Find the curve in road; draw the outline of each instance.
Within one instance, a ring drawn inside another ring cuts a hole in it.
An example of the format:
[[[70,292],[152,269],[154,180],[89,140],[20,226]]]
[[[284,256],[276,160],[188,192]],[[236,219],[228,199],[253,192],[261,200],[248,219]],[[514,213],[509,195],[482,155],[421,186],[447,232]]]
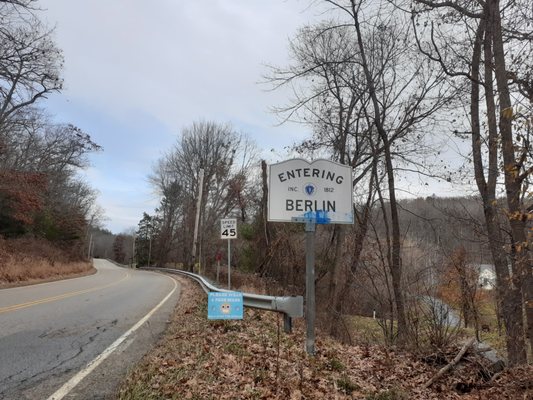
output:
[[[70,398],[104,398],[115,389],[117,366],[123,366],[123,372],[144,353],[164,329],[165,323],[179,296],[175,280],[167,276],[150,272],[120,268],[105,260],[94,260],[97,274],[85,277],[24,287],[0,290],[0,399],[60,399],[68,393]],[[90,386],[76,392],[73,388],[92,372],[91,376],[84,379],[91,382]],[[119,347],[122,360],[106,359]],[[134,353],[133,360],[127,353]],[[82,377],[79,371],[86,371]],[[105,364],[114,365],[110,369]],[[97,374],[98,380],[91,377]],[[124,350],[132,344],[131,349]],[[109,375],[115,379],[105,378]]]

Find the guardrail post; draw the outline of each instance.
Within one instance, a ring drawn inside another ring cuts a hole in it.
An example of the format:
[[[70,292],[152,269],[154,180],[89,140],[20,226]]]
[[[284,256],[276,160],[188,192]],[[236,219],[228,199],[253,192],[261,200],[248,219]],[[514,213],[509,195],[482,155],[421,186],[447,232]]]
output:
[[[284,315],[284,332],[287,333],[291,333],[292,331],[292,319],[289,315],[285,314]]]

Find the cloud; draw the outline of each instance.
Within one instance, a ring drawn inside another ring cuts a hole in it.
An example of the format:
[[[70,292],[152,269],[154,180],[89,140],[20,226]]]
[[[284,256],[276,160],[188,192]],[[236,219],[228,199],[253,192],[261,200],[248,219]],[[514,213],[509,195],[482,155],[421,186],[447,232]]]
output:
[[[51,26],[56,26],[55,38],[65,57],[64,75],[66,86],[62,94],[51,98],[46,107],[61,121],[74,123],[91,134],[94,140],[104,147],[104,153],[92,156],[93,168],[86,172],[87,179],[101,192],[99,200],[107,212],[112,229],[123,230],[139,219],[146,207],[153,208],[154,199],[146,179],[152,164],[176,141],[182,128],[199,119],[233,123],[236,129],[251,134],[267,156],[271,148],[280,149],[304,137],[307,130],[297,124],[276,127],[278,119],[268,112],[269,107],[286,103],[286,92],[268,92],[258,83],[266,71],[264,63],[287,64],[287,41],[301,24],[318,17],[307,8],[307,1],[288,1],[284,0],[252,1],[247,0],[189,1],[162,0],[155,2],[140,0],[89,1],[55,0],[41,0],[42,16]]]
[[[269,106],[285,100],[278,94],[268,94],[257,83],[265,72],[264,63],[286,63],[287,39],[305,19],[299,2],[274,1],[264,2],[241,0],[205,2],[197,1],[162,1],[157,8],[152,2],[138,0],[75,2],[67,0],[45,1],[48,19],[57,22],[56,36],[65,54],[66,95],[123,115],[129,110],[141,110],[171,127],[181,126],[189,121],[204,117],[208,119],[235,119],[256,124],[259,118],[264,124],[272,126],[276,119],[266,112]]]

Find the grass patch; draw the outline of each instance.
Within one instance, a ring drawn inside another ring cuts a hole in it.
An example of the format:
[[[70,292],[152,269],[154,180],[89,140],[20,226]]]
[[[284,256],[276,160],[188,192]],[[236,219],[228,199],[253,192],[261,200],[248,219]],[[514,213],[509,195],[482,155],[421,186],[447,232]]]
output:
[[[350,380],[347,376],[344,376],[339,379],[336,380],[336,383],[339,390],[343,393],[350,395],[355,391],[359,390],[362,388],[357,384],[356,384]]]
[[[489,332],[479,332],[480,338],[482,341],[486,343],[504,357],[506,357],[506,341],[504,331],[501,336],[496,329]],[[475,328],[462,328],[461,331],[464,336],[469,337],[475,337]]]
[[[394,324],[392,337],[385,336],[385,330],[390,328],[380,325],[383,322],[389,325],[391,320],[383,321],[377,318],[368,317],[357,315],[345,315],[344,319],[347,323],[348,328],[353,342],[366,346],[381,346],[385,345],[388,346],[392,344],[396,335],[397,329],[396,322]],[[386,333],[390,336],[390,331]]]
[[[338,371],[340,372],[345,370],[347,368],[346,367],[341,361],[336,358],[332,358],[327,365],[327,368],[330,370],[334,371]]]
[[[239,343],[237,342],[231,342],[225,346],[225,351],[236,356],[243,357],[251,354]]]
[[[354,337],[360,341],[369,344],[383,344],[383,330],[379,324],[378,320],[371,317],[367,317],[354,315],[345,316]]]

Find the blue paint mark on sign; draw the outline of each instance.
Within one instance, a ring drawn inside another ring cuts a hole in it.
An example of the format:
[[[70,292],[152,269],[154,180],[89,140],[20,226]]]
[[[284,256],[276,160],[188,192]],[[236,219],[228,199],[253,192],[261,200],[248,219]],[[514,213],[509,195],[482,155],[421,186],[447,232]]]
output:
[[[317,224],[328,224],[332,221],[331,220],[328,215],[328,211],[318,210],[316,211],[309,211],[304,214],[304,219],[315,222]]]
[[[208,295],[208,319],[212,320],[239,319],[243,319],[243,296],[241,292],[210,292]]]

